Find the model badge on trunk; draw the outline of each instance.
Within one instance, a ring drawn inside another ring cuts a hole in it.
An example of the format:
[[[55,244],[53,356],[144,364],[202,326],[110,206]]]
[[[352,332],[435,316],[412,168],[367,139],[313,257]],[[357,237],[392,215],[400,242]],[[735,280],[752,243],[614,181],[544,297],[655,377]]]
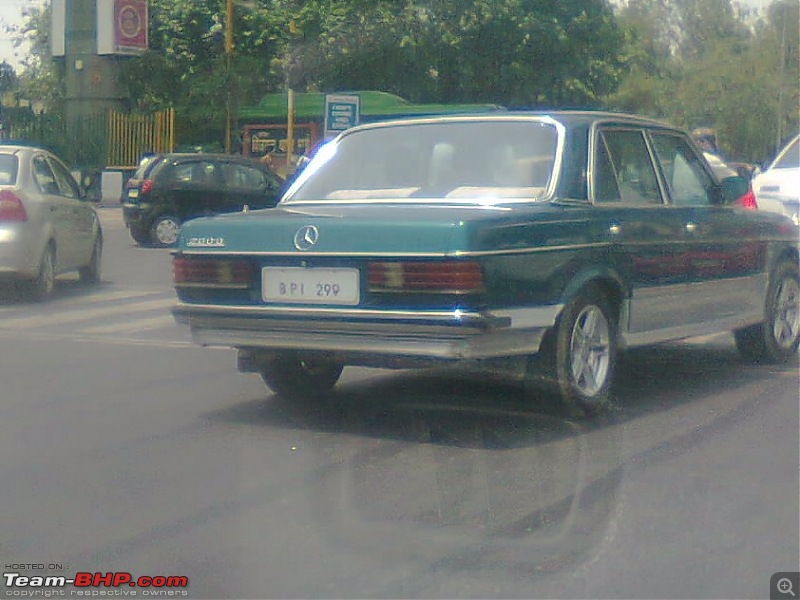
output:
[[[225,239],[222,237],[192,237],[186,243],[187,247],[225,247]]]

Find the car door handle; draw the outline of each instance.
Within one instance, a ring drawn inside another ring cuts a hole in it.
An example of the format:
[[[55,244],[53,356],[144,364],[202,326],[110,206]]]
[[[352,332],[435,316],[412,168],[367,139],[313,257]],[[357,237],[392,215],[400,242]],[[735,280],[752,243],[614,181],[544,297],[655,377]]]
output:
[[[621,234],[622,232],[622,228],[621,224],[615,223],[614,223],[609,226],[609,233],[613,236],[617,236]]]
[[[697,232],[698,228],[698,224],[694,222],[687,222],[685,226],[685,229],[687,233],[693,234]]]

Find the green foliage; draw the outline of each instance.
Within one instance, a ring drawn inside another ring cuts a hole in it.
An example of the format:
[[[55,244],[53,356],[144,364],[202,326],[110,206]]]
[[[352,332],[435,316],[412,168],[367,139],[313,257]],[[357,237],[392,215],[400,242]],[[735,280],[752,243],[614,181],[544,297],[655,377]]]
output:
[[[5,61],[0,64],[0,95],[9,92],[16,91],[18,84],[18,78],[16,72],[12,66]]]
[[[766,14],[757,16],[741,10],[729,0],[630,0],[618,13],[619,22],[626,32],[625,60],[629,70],[616,92],[607,98],[610,107],[664,118],[688,129],[704,126],[716,129],[723,148],[731,157],[743,160],[762,160],[774,153],[778,141],[800,130],[797,107],[800,103],[797,83],[800,79],[800,56],[798,52],[798,29],[800,25],[800,0],[782,0],[773,2]]]
[[[624,39],[606,0],[563,0],[557,3],[529,0],[264,0],[236,3],[233,27],[235,52],[225,56],[225,0],[150,0],[150,51],[139,60],[127,63],[124,75],[135,110],[149,111],[175,105],[179,116],[178,140],[194,145],[221,133],[224,114],[241,106],[254,105],[266,93],[283,90],[288,85],[299,91],[326,91],[373,89],[395,93],[415,102],[488,102],[512,106],[553,105],[598,106],[604,95],[615,89],[624,69],[618,54]]]
[[[178,142],[183,145],[199,145],[222,140],[227,114],[237,115],[241,107],[255,106],[265,94],[282,91],[288,86],[300,91],[383,90],[417,103],[481,102],[516,107],[549,106],[606,107],[656,116],[686,127],[709,126],[718,129],[723,146],[737,158],[757,159],[771,153],[778,140],[798,130],[798,7],[800,0],[776,0],[765,14],[750,14],[732,0],[558,0],[234,0],[233,53],[226,54],[226,0],[150,0],[150,50],[142,57],[122,62],[122,79],[128,87],[132,111],[150,112],[170,106],[176,108]],[[35,45],[20,79],[20,86],[56,109],[63,98],[63,75],[48,58],[49,13],[46,5],[29,9],[24,33]]]

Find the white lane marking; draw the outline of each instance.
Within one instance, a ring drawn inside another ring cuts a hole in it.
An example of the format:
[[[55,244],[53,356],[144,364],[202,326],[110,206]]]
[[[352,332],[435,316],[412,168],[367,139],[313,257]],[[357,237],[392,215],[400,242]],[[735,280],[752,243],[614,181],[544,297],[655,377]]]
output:
[[[151,318],[130,320],[126,322],[113,324],[89,327],[76,330],[78,334],[91,334],[132,333],[168,327],[172,325],[176,325],[175,319],[170,315],[163,315]]]
[[[135,312],[140,312],[153,309],[165,308],[175,305],[176,299],[168,298],[121,305],[109,306],[93,309],[72,311],[50,315],[41,315],[11,319],[0,323],[0,328],[8,330],[17,330],[78,322],[96,318]]]
[[[68,333],[17,332],[0,330],[0,338],[13,339],[23,339],[27,341],[57,341],[99,344],[155,347],[164,348],[196,348],[205,350],[210,349],[232,351],[227,347],[203,347],[190,341],[174,340],[159,340],[136,338],[92,336]]]

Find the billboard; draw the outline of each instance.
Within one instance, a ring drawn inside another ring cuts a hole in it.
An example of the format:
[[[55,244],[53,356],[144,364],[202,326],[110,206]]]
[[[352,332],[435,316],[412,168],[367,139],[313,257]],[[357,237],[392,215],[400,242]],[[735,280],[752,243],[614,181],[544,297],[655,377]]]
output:
[[[148,5],[147,0],[97,0],[97,48],[98,54],[136,55],[142,53],[148,49]]]
[[[325,94],[325,111],[324,134],[325,139],[328,140],[334,137],[339,133],[354,126],[359,124],[360,118],[360,96],[353,95]]]

